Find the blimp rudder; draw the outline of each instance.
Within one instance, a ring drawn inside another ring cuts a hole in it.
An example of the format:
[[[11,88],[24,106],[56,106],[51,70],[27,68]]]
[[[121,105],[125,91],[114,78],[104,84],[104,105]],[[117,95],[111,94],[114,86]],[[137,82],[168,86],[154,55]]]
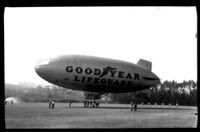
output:
[[[152,62],[142,59],[140,59],[137,64],[150,71],[152,70]]]

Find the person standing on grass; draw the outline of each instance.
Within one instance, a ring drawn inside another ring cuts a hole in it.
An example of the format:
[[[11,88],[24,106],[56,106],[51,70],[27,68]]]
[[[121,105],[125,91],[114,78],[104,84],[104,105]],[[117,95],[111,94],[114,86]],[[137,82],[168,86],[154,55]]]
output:
[[[52,105],[52,109],[54,109],[55,102],[52,100],[51,105]]]
[[[134,103],[132,99],[131,104],[131,111],[133,111],[133,105]]]
[[[134,110],[137,111],[137,101],[134,105]]]
[[[84,108],[86,108],[87,103],[88,102],[84,101]]]
[[[52,105],[52,98],[49,102],[49,109],[51,109]]]
[[[71,103],[72,103],[70,99],[69,104],[70,109],[71,107]]]

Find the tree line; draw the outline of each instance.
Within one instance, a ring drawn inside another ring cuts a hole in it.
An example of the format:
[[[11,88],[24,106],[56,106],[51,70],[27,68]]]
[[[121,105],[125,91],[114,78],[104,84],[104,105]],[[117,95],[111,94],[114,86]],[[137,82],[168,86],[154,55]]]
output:
[[[70,100],[74,102],[79,102],[78,100],[82,99],[81,94],[80,96],[79,92],[70,90],[53,85],[49,85],[45,86],[38,85],[36,88],[30,87],[29,88],[12,85],[7,85],[5,89],[5,98],[12,97],[16,97],[22,101],[20,102],[47,102],[52,99],[56,100],[56,102],[67,102]]]
[[[145,104],[163,104],[170,105],[168,104],[174,105],[178,104],[179,105],[196,106],[197,104],[197,82],[195,82],[191,80],[187,81],[184,81],[180,83],[179,83],[175,81],[165,81],[159,86],[153,87],[150,89],[134,93],[113,94],[111,94],[111,100],[112,100],[116,103],[130,103],[132,99],[136,101],[140,104],[142,103]]]
[[[137,101],[137,103],[142,104],[140,103],[146,104],[150,103],[151,104],[163,104],[161,103],[174,105],[178,104],[181,105],[196,106],[197,104],[197,82],[195,82],[191,80],[188,81],[184,81],[180,83],[178,83],[175,81],[164,81],[160,86],[152,87],[152,88],[134,93],[130,93],[110,94],[106,96],[108,97],[110,101],[108,102],[115,103],[119,103],[130,104],[131,100],[133,99]],[[5,98],[10,97],[17,97],[23,102],[47,102],[51,99],[57,100],[55,101],[58,102],[67,102],[70,100],[74,102],[80,102],[84,99],[83,92],[79,91],[75,91],[56,86],[55,85],[43,86],[39,85],[35,88],[30,88],[22,87],[15,85],[5,85]]]

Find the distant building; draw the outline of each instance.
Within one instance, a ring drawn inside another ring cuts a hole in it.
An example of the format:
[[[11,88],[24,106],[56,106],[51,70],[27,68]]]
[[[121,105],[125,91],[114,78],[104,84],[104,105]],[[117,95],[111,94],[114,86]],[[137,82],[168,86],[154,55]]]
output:
[[[19,98],[15,97],[9,97],[5,99],[6,102],[11,104],[12,103],[20,103],[21,102]]]

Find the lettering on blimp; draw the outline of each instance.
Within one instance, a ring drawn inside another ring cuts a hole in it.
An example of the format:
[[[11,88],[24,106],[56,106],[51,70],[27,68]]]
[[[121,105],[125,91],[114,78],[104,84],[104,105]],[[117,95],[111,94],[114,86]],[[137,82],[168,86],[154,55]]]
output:
[[[135,73],[133,73],[134,76],[132,77],[131,73],[126,73],[122,71],[117,71],[117,68],[115,68],[108,66],[104,68],[101,70],[97,68],[92,69],[88,67],[84,69],[82,67],[78,67],[74,68],[73,66],[67,66],[66,68],[66,72],[71,73],[72,73],[74,70],[76,74],[77,73],[74,77],[74,81],[79,82],[85,82],[90,83],[90,82],[103,84],[107,84],[124,85],[130,86],[132,85],[132,81],[130,80],[139,80],[139,74]],[[101,77],[103,77],[108,74],[109,73],[110,73],[110,77],[114,78],[115,77],[122,79],[129,79],[128,81],[126,80],[107,79]],[[77,76],[80,74],[93,75],[97,77],[91,77],[81,76]]]

